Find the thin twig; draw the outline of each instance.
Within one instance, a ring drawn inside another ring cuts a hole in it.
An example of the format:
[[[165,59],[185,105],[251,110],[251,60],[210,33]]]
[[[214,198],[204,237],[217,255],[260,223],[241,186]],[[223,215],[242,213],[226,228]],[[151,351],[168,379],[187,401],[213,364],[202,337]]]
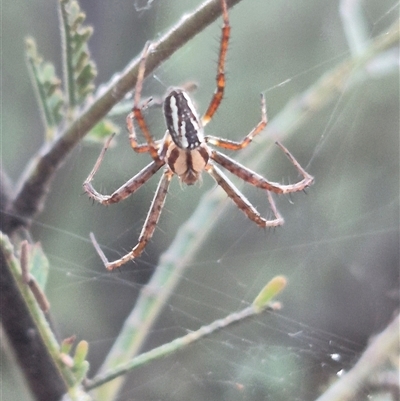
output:
[[[189,333],[168,343],[141,354],[130,361],[117,367],[112,371],[105,373],[107,374],[97,376],[86,385],[86,389],[90,390],[100,386],[128,372],[133,369],[165,356],[170,355],[179,350],[181,350],[199,340],[225,328],[235,323],[242,322],[260,313],[253,305],[238,312],[233,313],[221,319],[215,321],[208,325],[203,326],[197,330]],[[267,310],[271,311],[271,309],[263,309]]]
[[[116,367],[113,371],[109,372],[105,375],[100,375],[91,381],[89,383],[86,387],[89,390],[106,383],[118,377],[139,366],[146,364],[153,360],[173,353],[178,349],[182,349],[192,343],[211,334],[217,330],[219,330],[239,321],[243,321],[255,314],[253,307],[249,307],[239,312],[229,315],[223,319],[217,320],[207,326],[203,326],[199,329],[184,336],[176,339],[169,343],[155,348],[136,357],[127,363],[123,365]]]

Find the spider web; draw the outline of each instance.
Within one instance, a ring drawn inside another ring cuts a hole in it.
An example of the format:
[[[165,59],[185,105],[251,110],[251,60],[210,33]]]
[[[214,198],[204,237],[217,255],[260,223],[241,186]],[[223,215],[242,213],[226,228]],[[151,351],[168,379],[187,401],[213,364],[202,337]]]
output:
[[[143,349],[148,350],[249,305],[265,283],[275,275],[284,274],[290,284],[280,297],[284,309],[274,315],[266,314],[219,332],[178,353],[134,371],[119,396],[118,400],[314,400],[332,380],[351,368],[366,346],[370,337],[383,329],[398,306],[399,180],[399,115],[398,75],[393,67],[394,52],[388,54],[368,65],[367,77],[362,77],[299,128],[284,143],[317,182],[304,194],[275,198],[279,210],[285,219],[285,226],[273,231],[261,231],[227,200],[218,222],[182,275],[179,285],[168,300]],[[80,148],[57,175],[44,213],[33,223],[34,240],[40,240],[50,260],[51,270],[47,290],[61,337],[75,335],[90,342],[91,375],[95,373],[114,341],[141,288],[147,283],[157,265],[159,257],[170,245],[178,229],[193,213],[202,194],[215,187],[212,179],[206,175],[201,186],[183,188],[174,180],[155,236],[140,259],[113,273],[106,272],[87,237],[92,230],[111,259],[128,252],[137,239],[157,183],[157,177],[126,201],[108,208],[90,204],[81,193],[81,186],[100,149]],[[350,56],[339,13],[339,2],[280,3],[257,0],[250,7],[245,0],[230,12],[232,38],[228,55],[226,96],[219,111],[207,128],[207,134],[239,140],[259,121],[259,92],[265,93],[271,124],[288,101],[314,85],[322,75]],[[103,80],[122,67],[155,32],[162,32],[184,13],[180,5],[136,1],[110,6],[81,4],[97,29],[92,46]],[[162,95],[167,87],[196,80],[200,84],[194,96],[200,110],[204,111],[214,89],[220,21],[180,50],[145,84],[144,95]],[[103,193],[111,193],[149,161],[145,156],[134,155],[122,134],[116,147],[108,153],[94,185]],[[361,16],[369,40],[382,33],[398,18],[399,2],[362,3]],[[298,179],[292,165],[277,150],[269,154],[257,171],[272,180],[289,183]],[[265,195],[262,191],[240,186],[263,215],[270,216]],[[162,135],[164,125],[160,111],[150,109],[146,116],[154,136]],[[106,43],[113,49],[113,60],[102,60],[101,52]],[[13,131],[17,132],[15,143],[26,141],[26,130],[18,126]],[[11,163],[6,151],[18,145],[3,144],[2,158],[5,166]],[[14,378],[7,374],[9,366],[6,360],[5,383],[15,390]],[[278,130],[270,129],[271,143],[281,137]],[[32,119],[38,118],[35,106],[30,106]],[[111,14],[114,25],[104,23]],[[28,148],[22,151],[29,156],[34,152]],[[256,148],[261,141],[255,140],[251,147]],[[116,122],[123,128],[123,116]],[[187,3],[187,11],[196,5]],[[38,121],[36,132],[42,132]]]

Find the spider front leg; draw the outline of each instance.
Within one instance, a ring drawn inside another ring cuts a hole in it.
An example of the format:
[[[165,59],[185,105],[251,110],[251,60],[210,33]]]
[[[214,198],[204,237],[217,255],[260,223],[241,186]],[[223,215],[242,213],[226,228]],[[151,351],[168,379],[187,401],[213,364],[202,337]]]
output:
[[[126,126],[128,130],[129,134],[129,138],[130,144],[133,150],[138,153],[148,153],[152,154],[153,150],[152,151],[152,146],[157,149],[159,145],[160,141],[153,141],[153,145],[150,145],[146,143],[139,144],[137,138],[134,126],[134,116],[133,112],[130,112],[126,118]]]
[[[262,132],[263,129],[267,126],[268,122],[267,115],[265,98],[263,94],[261,94],[261,120],[242,141],[238,142],[226,139],[224,139],[212,136],[206,136],[205,141],[215,146],[234,151],[242,149],[248,146],[251,142],[255,136]]]
[[[170,169],[167,168],[161,178],[148,213],[143,227],[139,237],[137,245],[132,250],[132,251],[120,258],[110,263],[101,249],[93,234],[90,235],[95,248],[102,260],[107,270],[113,270],[121,266],[127,262],[140,256],[149,241],[152,237],[159,219],[165,200],[170,182],[173,175]]]
[[[150,43],[147,42],[142,53],[138,68],[138,75],[135,88],[134,103],[131,113],[127,116],[126,121],[131,146],[136,152],[140,153],[149,152],[154,161],[158,159],[158,142],[155,142],[151,134],[143,115],[142,110],[147,105],[149,101],[145,102],[144,105],[140,106],[141,93],[144,79],[146,61],[149,54]],[[135,118],[146,140],[146,144],[138,144],[134,128],[133,118],[134,120]]]
[[[217,110],[222,100],[224,94],[225,84],[225,63],[228,46],[229,42],[230,32],[230,27],[228,14],[228,10],[226,0],[221,0],[222,13],[223,19],[223,23],[221,39],[219,55],[218,66],[218,72],[216,77],[217,87],[215,92],[210,103],[206,112],[202,118],[202,125],[204,126],[210,121]]]

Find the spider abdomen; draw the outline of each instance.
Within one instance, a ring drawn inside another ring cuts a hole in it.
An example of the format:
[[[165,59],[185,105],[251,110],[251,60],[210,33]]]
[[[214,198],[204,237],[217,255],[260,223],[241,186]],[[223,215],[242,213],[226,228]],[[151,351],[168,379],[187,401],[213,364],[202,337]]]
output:
[[[164,101],[164,113],[168,130],[174,143],[180,148],[190,150],[195,149],[204,143],[204,138],[203,129],[201,125],[200,119],[194,106],[188,94],[184,91],[180,89],[174,89],[169,92]]]
[[[203,171],[208,163],[210,155],[209,151],[206,145],[202,144],[194,150],[185,150],[178,147],[173,144],[171,144],[167,151],[166,158],[169,168],[176,174],[177,174],[182,182],[188,185],[192,185],[200,179],[202,171]]]

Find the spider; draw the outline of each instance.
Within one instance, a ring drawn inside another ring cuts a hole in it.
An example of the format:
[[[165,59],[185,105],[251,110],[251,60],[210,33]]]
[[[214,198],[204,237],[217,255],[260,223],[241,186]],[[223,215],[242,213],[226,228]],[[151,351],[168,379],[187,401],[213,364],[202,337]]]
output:
[[[108,270],[114,270],[127,262],[140,256],[155,231],[165,200],[172,177],[177,174],[182,184],[192,185],[199,181],[203,171],[209,173],[237,206],[251,220],[261,227],[274,227],[282,225],[284,221],[277,209],[270,193],[283,194],[301,191],[313,183],[313,177],[306,172],[286,148],[281,143],[276,142],[303,178],[295,184],[285,185],[268,181],[263,177],[209,146],[210,145],[229,150],[236,151],[247,147],[255,136],[265,129],[267,122],[265,98],[261,95],[261,120],[242,141],[237,142],[204,134],[204,128],[212,118],[219,107],[224,94],[225,84],[225,62],[230,34],[230,27],[226,0],[221,0],[223,23],[216,80],[216,89],[204,115],[200,118],[186,90],[179,88],[170,89],[164,99],[163,106],[167,129],[162,140],[154,140],[145,121],[142,111],[149,103],[140,104],[141,92],[145,71],[146,59],[150,51],[150,43],[145,46],[140,61],[132,111],[126,118],[126,122],[131,146],[136,153],[150,153],[152,162],[110,195],[102,195],[94,189],[91,182],[101,163],[113,136],[107,140],[92,170],[82,186],[89,197],[104,205],[120,202],[135,192],[143,185],[159,170],[164,167],[163,172],[137,243],[129,253],[114,261],[109,262],[92,233],[91,238],[95,248]],[[266,190],[268,199],[274,218],[270,220],[263,218],[246,198],[223,173],[217,164],[253,186]],[[134,126],[135,119],[145,138],[145,143],[138,144]]]

